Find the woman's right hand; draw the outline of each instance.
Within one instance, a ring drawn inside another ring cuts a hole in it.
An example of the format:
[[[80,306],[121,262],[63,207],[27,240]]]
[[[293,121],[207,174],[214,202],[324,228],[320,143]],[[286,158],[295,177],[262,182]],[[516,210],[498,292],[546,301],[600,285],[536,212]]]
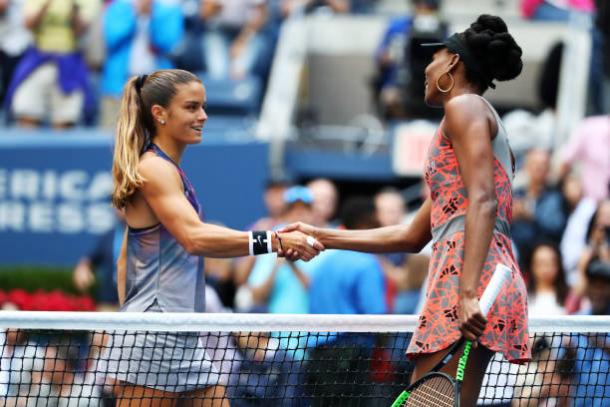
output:
[[[278,254],[292,261],[299,260],[309,261],[325,249],[323,245],[314,238],[312,244],[310,244],[312,235],[303,233],[303,232],[295,229],[289,230],[282,229],[278,234],[281,240],[282,246],[282,250],[278,250]]]
[[[307,235],[311,236],[315,238],[319,235],[319,231],[317,227],[308,224],[303,222],[296,222],[285,226],[278,231],[284,233],[286,232],[299,231]]]

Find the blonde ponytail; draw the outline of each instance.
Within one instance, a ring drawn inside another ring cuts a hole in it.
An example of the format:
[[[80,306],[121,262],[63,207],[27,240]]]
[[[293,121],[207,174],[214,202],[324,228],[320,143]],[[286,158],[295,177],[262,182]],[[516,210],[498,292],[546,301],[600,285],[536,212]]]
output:
[[[143,180],[137,171],[141,153],[146,141],[146,130],[143,121],[142,107],[140,97],[136,89],[137,78],[131,78],[126,84],[122,98],[115,142],[112,172],[114,184],[114,188],[112,196],[112,202],[115,207],[120,209],[124,207],[137,188],[141,186]]]

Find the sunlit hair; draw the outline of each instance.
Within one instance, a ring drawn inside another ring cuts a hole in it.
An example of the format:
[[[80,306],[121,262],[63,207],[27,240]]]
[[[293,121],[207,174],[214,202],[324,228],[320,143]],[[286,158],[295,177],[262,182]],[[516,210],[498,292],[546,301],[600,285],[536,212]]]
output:
[[[154,105],[158,105],[167,108],[177,91],[177,85],[189,83],[194,81],[201,82],[197,77],[188,71],[173,69],[169,70],[159,70],[146,77],[143,83],[138,84],[138,77],[134,77],[128,80],[123,91],[115,141],[112,172],[114,187],[112,197],[112,203],[118,209],[124,208],[138,187],[142,185],[143,180],[137,171],[141,155],[155,132],[155,127],[151,110]],[[141,90],[136,89],[141,84]]]

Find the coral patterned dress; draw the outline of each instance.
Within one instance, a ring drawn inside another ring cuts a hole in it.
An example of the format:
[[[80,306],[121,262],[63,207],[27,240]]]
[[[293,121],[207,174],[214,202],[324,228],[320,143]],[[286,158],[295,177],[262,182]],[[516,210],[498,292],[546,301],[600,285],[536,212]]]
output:
[[[429,149],[424,176],[431,193],[432,256],[429,271],[425,305],[419,319],[419,323],[406,353],[411,358],[423,353],[431,353],[447,348],[461,337],[458,320],[459,286],[464,256],[465,238],[465,216],[468,203],[467,193],[460,174],[457,158],[450,141],[443,134],[441,124],[433,139]],[[487,258],[480,276],[480,283],[477,290],[479,299],[487,285],[498,262],[512,268],[512,279],[503,287],[487,317],[488,321],[485,331],[478,341],[492,351],[501,352],[509,362],[521,363],[530,359],[530,350],[528,346],[527,309],[527,292],[522,275],[512,252],[510,233],[510,224],[512,216],[512,202],[511,181],[513,176],[512,157],[505,129],[493,107],[484,98],[497,120],[498,130],[492,142],[494,157],[493,173],[497,203],[496,221]]]

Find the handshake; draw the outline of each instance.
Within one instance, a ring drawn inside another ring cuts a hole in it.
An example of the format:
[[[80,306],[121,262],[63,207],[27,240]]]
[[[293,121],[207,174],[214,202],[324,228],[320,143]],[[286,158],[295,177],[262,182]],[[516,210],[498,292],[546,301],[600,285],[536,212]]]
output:
[[[300,222],[285,226],[273,234],[277,241],[277,253],[278,257],[283,257],[291,261],[301,260],[308,261],[312,259],[325,249],[324,245],[315,238],[319,235],[319,231],[316,227]]]

